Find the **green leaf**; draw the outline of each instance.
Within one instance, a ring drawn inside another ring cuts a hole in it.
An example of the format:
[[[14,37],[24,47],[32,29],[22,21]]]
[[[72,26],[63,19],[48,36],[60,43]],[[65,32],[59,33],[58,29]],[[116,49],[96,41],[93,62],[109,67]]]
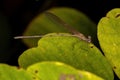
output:
[[[99,23],[98,26],[98,37],[100,45],[105,55],[109,61],[112,66],[113,69],[120,79],[120,8],[115,8],[117,9],[114,9],[109,12],[108,12],[107,16],[102,18]]]
[[[19,70],[17,67],[6,65],[8,64],[0,64],[0,80],[33,80],[32,76],[27,72],[24,70],[20,68]]]
[[[80,71],[68,65],[58,62],[39,62],[41,63],[37,63],[28,67],[27,70],[29,73],[33,74],[34,79],[39,80],[103,80],[103,79],[89,72],[84,71]]]
[[[92,41],[95,43],[97,41],[97,37],[96,34],[97,36],[96,26],[87,16],[80,12],[72,8],[68,8],[64,7],[60,8],[61,7],[57,8],[53,8],[49,10],[46,10],[53,13],[59,17],[65,22],[69,24],[79,31],[87,36],[91,36],[92,37]],[[44,12],[40,14],[28,25],[28,26],[24,33],[24,37],[26,34],[27,36],[30,35],[41,35],[53,32],[68,32],[68,30],[67,30],[61,25],[57,24],[50,19],[49,20],[48,16],[45,15]],[[36,46],[37,46],[37,43],[39,39],[23,39],[25,43],[31,47]]]
[[[85,41],[80,40],[79,38],[73,35],[65,33],[59,33],[61,34],[54,33],[50,33],[52,34],[49,34],[40,39],[38,43],[38,47],[29,49],[24,52],[19,58],[19,65],[24,68],[27,68],[28,66],[33,64],[37,62],[44,61],[59,61],[65,63],[74,67],[81,70],[85,70],[93,73],[101,77],[106,79],[107,80],[113,80],[113,73],[111,67],[105,58],[99,50],[91,43],[89,43]]]

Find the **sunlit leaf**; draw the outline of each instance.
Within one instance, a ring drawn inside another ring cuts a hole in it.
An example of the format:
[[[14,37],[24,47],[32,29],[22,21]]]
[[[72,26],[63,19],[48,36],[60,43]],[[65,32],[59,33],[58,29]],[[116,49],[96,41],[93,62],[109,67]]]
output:
[[[22,69],[18,69],[17,67],[6,65],[8,64],[0,64],[0,80],[33,80],[32,76],[27,72],[26,71]]]
[[[111,66],[109,64],[105,58],[99,50],[91,43],[89,43],[85,41],[81,40],[77,37],[70,34],[64,33],[56,34],[58,33],[52,33],[50,34],[49,34],[40,39],[38,43],[38,47],[34,48],[36,47],[26,50],[19,58],[19,65],[24,68],[26,68],[31,65],[37,62],[44,61],[59,61],[65,63],[74,67],[81,70],[85,70],[93,73],[107,80],[113,80],[113,74]]]
[[[114,9],[109,12],[108,12],[107,16],[102,18],[99,23],[98,26],[98,38],[102,49],[105,55],[109,61],[113,68],[113,69],[120,79],[120,8],[116,8],[118,9]]]
[[[62,63],[58,62],[40,62],[42,63],[37,63],[28,67],[27,71],[32,74],[33,74],[34,79],[41,80],[103,80],[103,79],[91,73],[84,71],[80,71],[76,69],[75,69],[72,67]]]

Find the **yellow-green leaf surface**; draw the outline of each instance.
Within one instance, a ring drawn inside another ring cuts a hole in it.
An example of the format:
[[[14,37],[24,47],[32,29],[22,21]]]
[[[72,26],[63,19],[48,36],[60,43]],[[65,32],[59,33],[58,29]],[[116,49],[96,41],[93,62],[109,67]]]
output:
[[[113,68],[113,69],[120,79],[120,8],[116,8],[118,9],[114,9],[109,12],[108,13],[105,18],[104,16],[100,21],[98,25],[98,36],[99,42],[104,53],[107,58],[111,64]]]
[[[0,80],[33,80],[32,76],[27,72],[26,71],[22,69],[18,69],[17,67],[6,65],[8,64],[0,64]]]
[[[85,70],[93,73],[107,80],[113,80],[113,74],[111,66],[110,66],[105,58],[99,50],[91,43],[89,43],[85,41],[80,40],[79,38],[74,36],[70,34],[64,33],[56,34],[58,33],[53,33],[49,34],[40,39],[38,43],[38,47],[34,48],[36,47],[26,50],[19,58],[19,65],[24,68],[26,68],[31,65],[37,62],[44,61],[59,61],[75,67],[76,68],[81,70]]]
[[[58,62],[39,62],[41,63],[37,63],[28,67],[27,70],[29,73],[33,74],[34,79],[37,80],[103,80],[103,79],[89,72],[84,71],[80,71],[68,65]]]
[[[79,31],[87,36],[91,36],[92,37],[92,41],[95,42],[97,38],[96,36],[97,32],[96,30],[96,26],[87,16],[80,12],[72,8],[68,8],[64,7],[60,8],[60,7],[58,8],[54,8],[47,10],[47,11],[51,12],[59,17],[65,22],[69,24]],[[61,25],[57,24],[46,16],[44,12],[42,13],[37,16],[36,17],[28,26],[24,33],[24,37],[26,34],[27,36],[30,35],[42,35],[47,33],[56,32],[68,32],[68,30],[67,30]],[[39,39],[24,39],[24,42],[31,47],[36,46],[37,46],[37,43]]]

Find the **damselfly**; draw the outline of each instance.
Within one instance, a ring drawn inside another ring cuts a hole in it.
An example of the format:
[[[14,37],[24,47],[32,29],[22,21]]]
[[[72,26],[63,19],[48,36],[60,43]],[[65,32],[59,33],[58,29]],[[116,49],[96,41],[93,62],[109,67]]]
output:
[[[85,35],[76,30],[71,26],[65,22],[60,18],[54,14],[50,12],[45,12],[45,14],[48,18],[57,23],[58,23],[64,27],[68,30],[70,30],[68,31],[74,35],[72,36],[75,36],[81,39],[82,40],[89,42],[91,42],[91,37],[89,35],[87,39],[87,37],[85,37]],[[40,35],[36,36],[20,36],[14,37],[15,39],[28,38],[39,38],[43,36],[44,35]]]

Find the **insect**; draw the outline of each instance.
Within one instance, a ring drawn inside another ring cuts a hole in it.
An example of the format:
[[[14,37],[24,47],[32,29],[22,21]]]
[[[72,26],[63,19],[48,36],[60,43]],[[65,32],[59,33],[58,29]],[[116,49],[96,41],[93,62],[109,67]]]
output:
[[[72,36],[75,36],[81,39],[82,40],[89,42],[91,42],[91,37],[89,35],[87,39],[87,37],[84,37],[86,36],[73,28],[73,27],[66,23],[64,21],[54,14],[50,12],[45,12],[45,15],[50,19],[53,21],[58,23],[64,27],[68,30],[70,30],[68,31],[74,35]],[[44,35],[40,35],[36,36],[20,36],[14,37],[15,39],[28,38],[38,38],[43,36]]]

